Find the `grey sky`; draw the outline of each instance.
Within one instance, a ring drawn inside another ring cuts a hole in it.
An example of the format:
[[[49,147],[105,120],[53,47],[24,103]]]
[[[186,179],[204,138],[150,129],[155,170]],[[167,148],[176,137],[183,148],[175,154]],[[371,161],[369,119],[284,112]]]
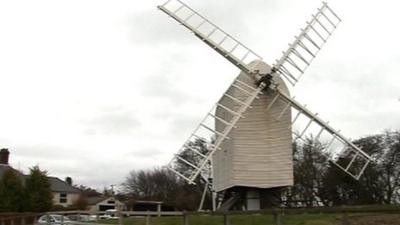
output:
[[[38,164],[50,174],[62,178],[70,175],[76,183],[100,188],[121,183],[130,170],[161,166],[166,163],[225,89],[229,83],[240,71],[201,42],[190,33],[155,7],[164,1],[120,1],[86,0],[61,1],[47,0],[30,1],[26,0],[0,1],[0,146],[11,149],[11,165],[26,171],[30,167]],[[390,129],[400,129],[400,70],[397,65],[400,60],[399,4],[396,0],[374,1],[361,1],[330,0],[329,4],[342,17],[343,21],[300,82],[291,92],[296,98],[352,139]],[[319,0],[300,1],[290,0],[202,1],[186,0],[188,4],[262,56],[267,63],[273,63],[287,47],[299,30],[321,4]]]

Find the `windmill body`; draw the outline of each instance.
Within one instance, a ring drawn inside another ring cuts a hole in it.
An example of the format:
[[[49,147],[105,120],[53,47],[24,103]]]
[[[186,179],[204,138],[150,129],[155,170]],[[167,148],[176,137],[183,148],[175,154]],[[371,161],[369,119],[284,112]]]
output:
[[[272,188],[293,185],[292,144],[292,134],[289,128],[291,125],[291,110],[286,110],[279,121],[275,119],[283,110],[286,105],[282,103],[274,105],[267,113],[266,106],[274,97],[273,93],[266,93],[253,101],[249,109],[242,115],[245,117],[238,121],[237,126],[230,133],[230,139],[223,142],[221,150],[216,152],[213,156],[213,162],[219,162],[214,164],[213,169],[213,177],[214,187],[217,192],[223,191],[233,187],[264,188]],[[263,73],[268,73],[272,68],[262,61],[255,61],[248,65]],[[256,88],[254,78],[242,72],[242,73],[236,78]],[[230,122],[232,116],[222,108],[217,106],[216,115]],[[241,92],[231,87],[226,91],[229,95],[243,101],[246,96],[243,96]],[[228,105],[231,107],[240,107],[240,105],[227,97],[223,97],[220,101],[223,105]],[[280,77],[276,76],[273,79],[288,96],[289,92],[284,82]],[[216,130],[222,132],[225,126],[216,119]]]

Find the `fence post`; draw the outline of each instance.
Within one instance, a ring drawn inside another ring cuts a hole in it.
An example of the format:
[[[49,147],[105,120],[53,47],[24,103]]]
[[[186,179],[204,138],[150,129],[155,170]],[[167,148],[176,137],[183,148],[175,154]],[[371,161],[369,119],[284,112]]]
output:
[[[274,221],[275,225],[281,225],[281,214],[280,216],[279,212],[273,212]]]
[[[162,209],[161,207],[161,203],[160,203],[158,204],[157,205],[157,216],[160,217],[161,217],[161,213]]]
[[[39,219],[40,219],[41,215],[40,217],[40,214],[36,214],[33,218],[33,224],[37,224]]]
[[[348,215],[347,212],[344,211],[342,215],[342,220],[341,221],[342,225],[349,225]]]
[[[146,216],[146,225],[150,225],[150,216],[148,213]]]
[[[224,215],[224,225],[230,225],[230,219],[228,215],[224,213],[223,217]]]
[[[183,221],[184,225],[190,225],[189,221],[189,217],[186,213],[185,211],[183,214]]]
[[[46,224],[49,225],[50,225],[50,217],[48,213],[46,213]]]
[[[118,210],[118,217],[119,215],[118,219],[118,223],[119,225],[123,225],[123,212],[122,214],[120,210]]]

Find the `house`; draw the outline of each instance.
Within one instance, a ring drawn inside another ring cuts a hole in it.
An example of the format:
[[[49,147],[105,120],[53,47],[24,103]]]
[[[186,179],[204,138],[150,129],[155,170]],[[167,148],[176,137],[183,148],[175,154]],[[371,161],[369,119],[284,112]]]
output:
[[[56,177],[48,177],[48,178],[53,196],[53,205],[61,205],[65,207],[71,206],[80,195],[80,190],[68,184],[64,181]],[[27,177],[27,175],[22,174],[20,171],[16,170],[9,165],[9,158],[10,152],[6,149],[0,149],[0,179],[1,179],[5,171],[10,170],[10,169],[16,171],[22,178],[24,181]]]
[[[80,190],[70,185],[64,181],[56,177],[48,177],[48,179],[50,183],[51,189],[53,196],[53,204],[56,205],[62,205],[63,207],[67,207],[73,205],[80,195]]]
[[[88,208],[89,210],[94,212],[97,211],[105,211],[111,209],[123,209],[123,203],[113,197],[107,196],[96,196],[92,197],[88,197]]]

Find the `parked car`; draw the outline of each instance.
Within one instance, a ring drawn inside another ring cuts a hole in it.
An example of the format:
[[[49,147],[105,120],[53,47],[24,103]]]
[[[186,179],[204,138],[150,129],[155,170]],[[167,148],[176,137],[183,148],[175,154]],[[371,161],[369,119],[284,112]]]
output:
[[[44,215],[39,218],[38,220],[38,224],[51,224],[51,225],[55,224],[59,225],[60,224],[73,224],[73,220],[72,222],[68,217],[62,215],[54,214],[47,214],[49,215]]]

